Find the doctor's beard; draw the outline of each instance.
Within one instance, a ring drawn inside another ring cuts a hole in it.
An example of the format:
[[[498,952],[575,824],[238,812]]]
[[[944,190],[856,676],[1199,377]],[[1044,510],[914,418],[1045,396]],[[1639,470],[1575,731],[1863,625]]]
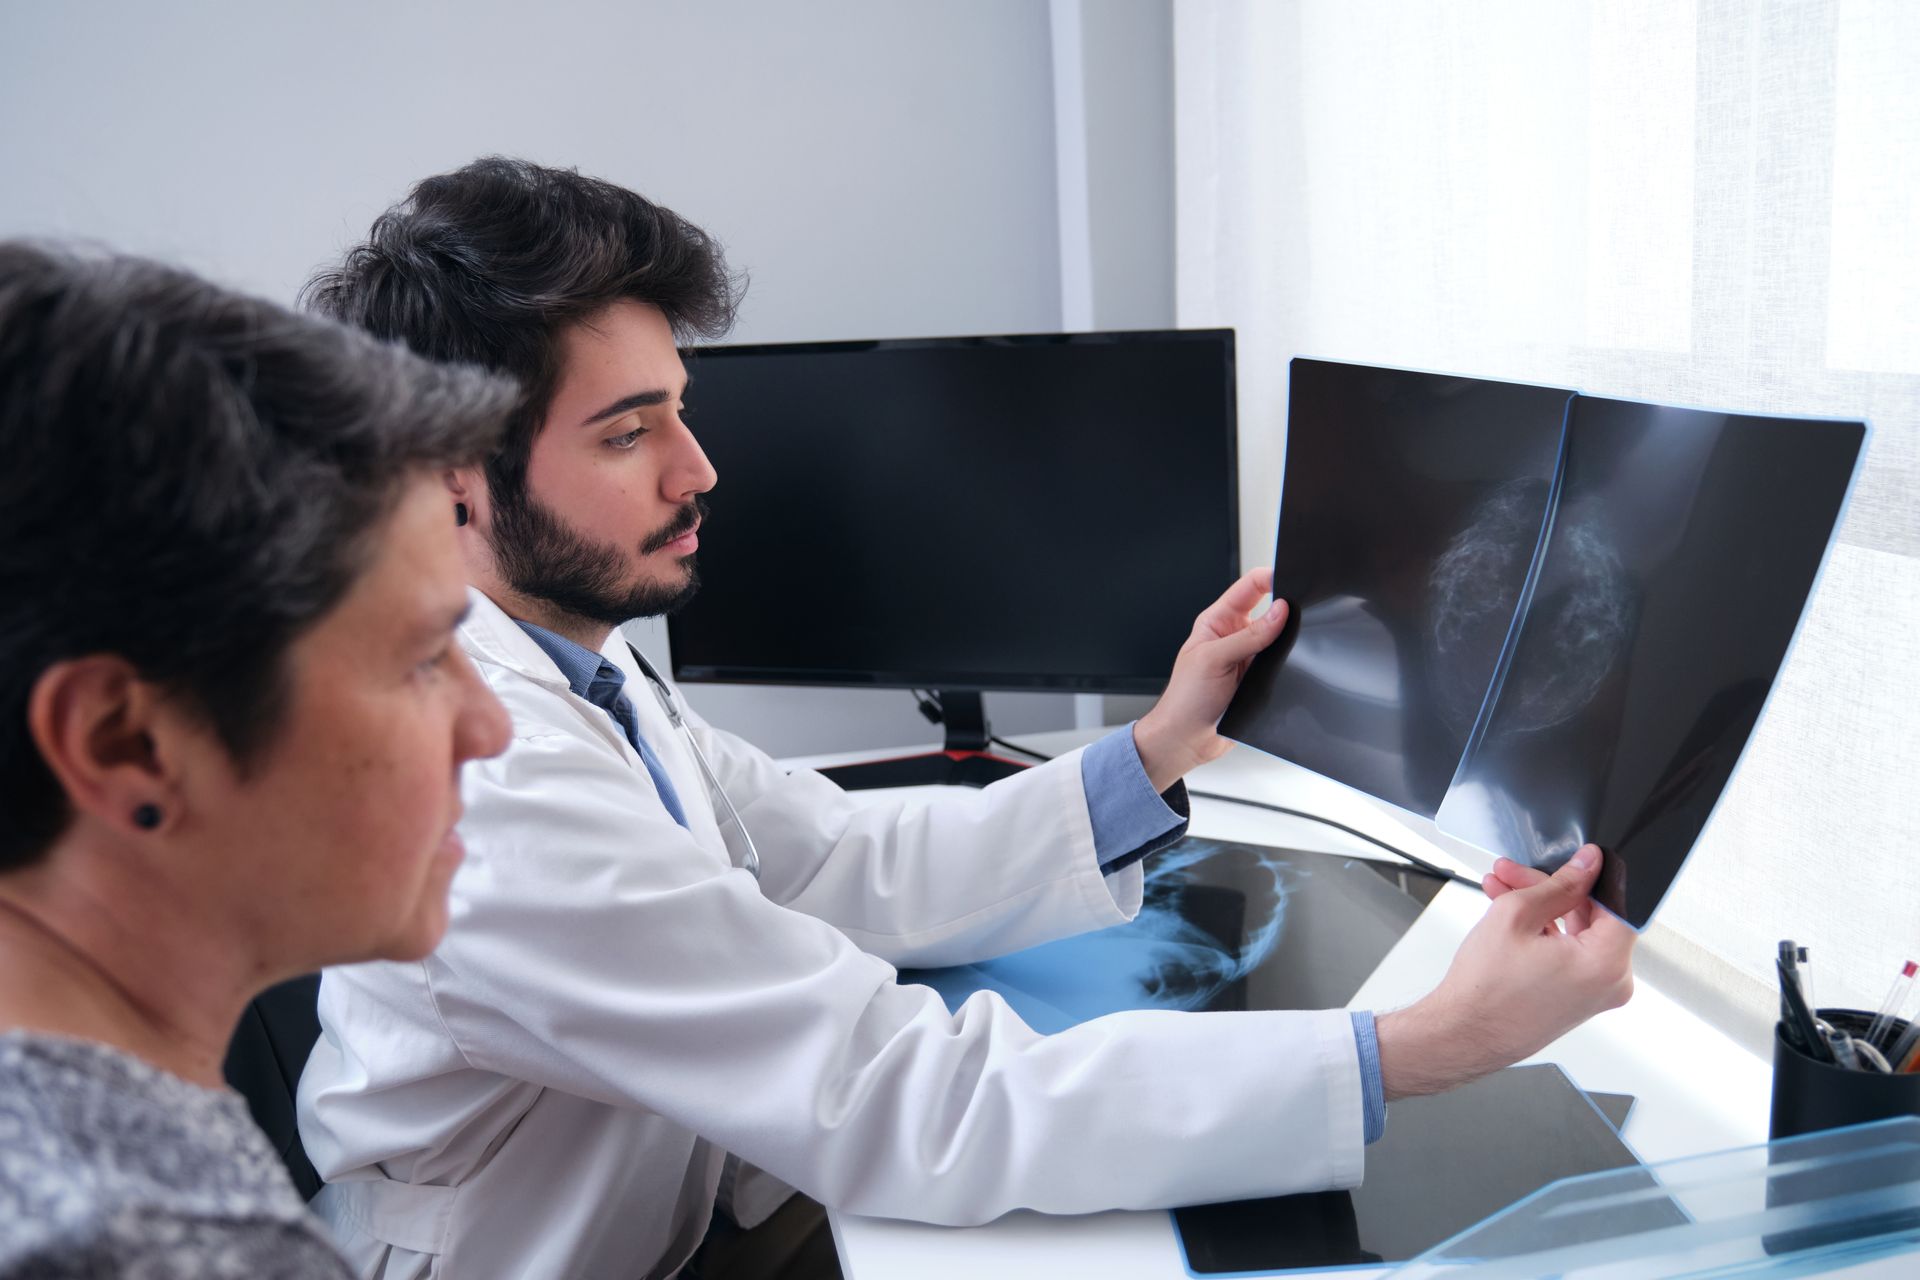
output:
[[[686,573],[682,583],[627,582],[627,558],[614,545],[592,541],[572,528],[524,489],[504,503],[496,495],[489,539],[500,571],[513,591],[544,601],[569,615],[614,627],[632,619],[670,614],[683,606],[698,592],[698,572],[691,555],[678,561]],[[644,540],[639,552],[649,556],[702,523],[708,510],[704,501],[695,497],[667,525]]]

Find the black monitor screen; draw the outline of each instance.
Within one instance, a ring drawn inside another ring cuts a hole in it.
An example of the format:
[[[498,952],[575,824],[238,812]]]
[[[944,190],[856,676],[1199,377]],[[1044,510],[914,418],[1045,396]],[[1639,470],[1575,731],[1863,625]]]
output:
[[[689,421],[719,474],[698,551],[701,591],[668,625],[678,679],[818,684],[1151,691],[1160,688],[1196,615],[1231,582],[1238,564],[1232,331],[1214,330],[738,346],[705,349],[690,356]]]

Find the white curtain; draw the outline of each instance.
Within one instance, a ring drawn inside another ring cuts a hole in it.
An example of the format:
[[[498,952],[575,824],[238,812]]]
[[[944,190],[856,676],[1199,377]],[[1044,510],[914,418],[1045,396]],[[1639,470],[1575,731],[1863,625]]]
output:
[[[1287,359],[1304,355],[1577,387],[1595,394],[1762,413],[1868,418],[1874,429],[1841,531],[1796,644],[1732,785],[1642,947],[1642,969],[1756,1045],[1770,1032],[1773,942],[1789,935],[1811,946],[1819,1001],[1874,1008],[1905,958],[1920,958],[1920,88],[1920,5],[1904,0],[1835,0],[1766,4],[1722,0],[1188,1],[1175,5],[1179,323],[1239,329],[1243,553],[1250,564],[1271,556],[1284,447]]]

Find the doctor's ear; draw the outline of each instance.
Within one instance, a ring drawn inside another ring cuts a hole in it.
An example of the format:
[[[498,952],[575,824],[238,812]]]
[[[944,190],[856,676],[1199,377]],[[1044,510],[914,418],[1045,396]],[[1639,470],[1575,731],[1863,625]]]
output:
[[[454,523],[460,526],[468,525],[474,518],[478,495],[484,491],[484,480],[478,467],[446,469],[442,474],[442,480],[451,498]]]

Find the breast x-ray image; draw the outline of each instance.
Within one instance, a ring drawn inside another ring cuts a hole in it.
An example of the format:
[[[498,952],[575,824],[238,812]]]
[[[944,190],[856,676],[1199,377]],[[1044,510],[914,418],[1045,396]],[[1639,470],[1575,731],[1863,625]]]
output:
[[[1424,816],[1436,815],[1481,712],[1544,529],[1571,391],[1296,358],[1291,364],[1286,471],[1274,565],[1274,594],[1290,602],[1291,615],[1281,638],[1252,663],[1220,732]]]
[[[1843,503],[1866,430],[1863,424],[1753,417],[1582,396],[1572,404],[1560,491],[1531,590],[1486,712],[1437,817],[1441,829],[1491,851],[1552,871],[1589,839],[1608,851],[1596,899],[1637,927],[1644,926],[1674,880],[1734,770],[1793,637]]]
[[[1415,813],[1481,848],[1551,871],[1587,840],[1607,851],[1596,899],[1636,928],[1647,924],[1708,820],[1744,748],[1792,639],[1840,513],[1865,436],[1864,423],[1745,416],[1590,397],[1563,390],[1295,360],[1274,589],[1295,611],[1282,638],[1252,665],[1220,731]]]

